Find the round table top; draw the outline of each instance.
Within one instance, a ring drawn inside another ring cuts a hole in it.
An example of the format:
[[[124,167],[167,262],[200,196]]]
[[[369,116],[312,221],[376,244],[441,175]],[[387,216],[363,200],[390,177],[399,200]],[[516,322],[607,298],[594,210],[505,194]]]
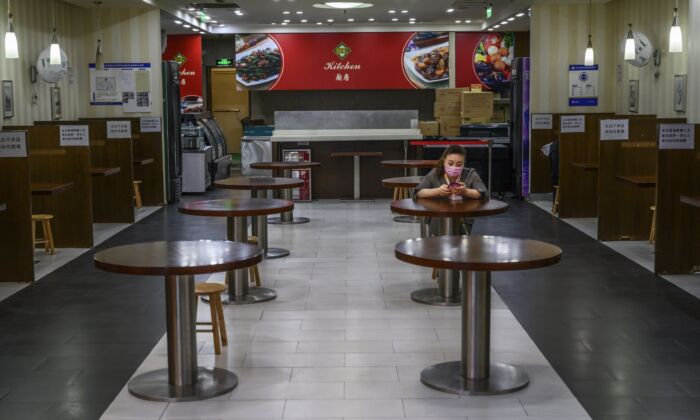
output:
[[[103,270],[117,273],[139,275],[181,275],[202,274],[227,271],[252,266],[262,261],[263,250],[255,245],[226,241],[199,240],[201,241],[154,242],[140,243],[118,246],[97,252],[94,256],[95,266]]]
[[[295,169],[304,169],[321,166],[321,162],[310,162],[301,161],[297,162],[261,162],[251,163],[250,167],[254,169],[270,169],[274,170]]]
[[[502,271],[532,269],[552,265],[560,261],[562,250],[558,247],[544,242],[526,239],[497,236],[437,236],[429,239],[416,238],[400,242],[395,246],[395,255],[399,260],[413,264],[428,267],[456,270],[485,271]]]
[[[488,200],[466,199],[454,201],[447,198],[422,198],[412,199],[408,199],[396,200],[391,203],[391,208],[392,212],[413,216],[434,217],[477,217],[495,215],[505,212],[509,206],[504,202],[492,199]]]
[[[397,187],[400,188],[412,188],[418,185],[422,182],[423,178],[422,176],[407,176],[405,177],[398,177],[383,179],[382,183],[384,187],[393,188]]]
[[[388,167],[413,168],[433,168],[437,164],[438,160],[385,160],[380,162],[382,165]]]
[[[287,212],[292,210],[294,206],[293,201],[278,199],[268,199],[253,198],[249,199],[224,199],[197,201],[189,202],[181,204],[179,208],[180,213],[201,216],[228,217],[257,216]]]
[[[276,177],[240,177],[238,178],[231,178],[215,181],[214,185],[219,188],[239,190],[261,190],[286,189],[300,187],[304,185],[304,181],[299,179]]]

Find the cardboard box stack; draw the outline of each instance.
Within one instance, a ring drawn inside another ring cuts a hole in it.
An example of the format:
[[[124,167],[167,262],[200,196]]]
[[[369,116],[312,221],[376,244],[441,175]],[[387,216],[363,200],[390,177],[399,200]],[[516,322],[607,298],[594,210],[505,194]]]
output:
[[[434,114],[439,123],[439,134],[446,137],[457,136],[460,134],[461,117],[462,107],[462,96],[465,92],[469,92],[469,88],[446,88],[446,89],[436,89],[436,101],[434,105]]]
[[[494,96],[492,92],[463,92],[461,106],[461,124],[480,123],[490,122],[493,115],[494,101],[493,102]]]
[[[439,136],[439,121],[419,121],[419,128],[423,136],[429,137],[432,136]]]

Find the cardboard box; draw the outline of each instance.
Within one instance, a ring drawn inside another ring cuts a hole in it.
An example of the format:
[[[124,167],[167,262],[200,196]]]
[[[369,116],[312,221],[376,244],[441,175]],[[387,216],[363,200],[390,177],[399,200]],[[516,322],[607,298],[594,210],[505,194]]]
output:
[[[468,88],[444,88],[442,89],[436,89],[436,102],[461,102],[461,97],[464,92],[468,92],[471,90]]]
[[[471,91],[474,92],[482,92],[483,90],[483,86],[480,84],[472,84],[471,87]]]
[[[484,118],[489,120],[493,114],[493,92],[470,92],[462,94],[461,115],[462,118],[468,118],[472,119],[476,118],[480,119]]]
[[[460,128],[462,124],[462,118],[458,116],[447,116],[439,118],[440,128],[440,136],[450,137],[459,136],[460,134]]]
[[[448,117],[450,116],[455,117],[461,115],[461,101],[455,102],[435,102],[434,107],[434,115],[436,118],[445,116]]]
[[[419,121],[419,128],[423,136],[439,136],[439,121]]]

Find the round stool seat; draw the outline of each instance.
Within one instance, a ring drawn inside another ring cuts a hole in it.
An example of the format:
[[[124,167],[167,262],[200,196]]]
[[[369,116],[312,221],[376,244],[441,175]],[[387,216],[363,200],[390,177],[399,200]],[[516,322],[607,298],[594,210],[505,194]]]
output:
[[[32,216],[32,220],[36,221],[51,220],[52,220],[54,216],[49,214],[33,214]]]
[[[213,283],[204,282],[200,283],[195,283],[195,295],[207,295],[224,292],[227,288],[225,284],[217,283]]]

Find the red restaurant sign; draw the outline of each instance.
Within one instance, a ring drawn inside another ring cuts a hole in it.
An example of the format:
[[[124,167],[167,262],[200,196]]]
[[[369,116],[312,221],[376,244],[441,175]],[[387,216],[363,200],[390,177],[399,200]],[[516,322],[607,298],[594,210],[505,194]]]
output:
[[[202,42],[201,35],[168,35],[166,49],[162,56],[163,60],[177,61],[180,65],[180,96],[190,102],[195,102],[194,96],[201,98],[203,93],[202,84]],[[184,98],[188,95],[190,98]]]

